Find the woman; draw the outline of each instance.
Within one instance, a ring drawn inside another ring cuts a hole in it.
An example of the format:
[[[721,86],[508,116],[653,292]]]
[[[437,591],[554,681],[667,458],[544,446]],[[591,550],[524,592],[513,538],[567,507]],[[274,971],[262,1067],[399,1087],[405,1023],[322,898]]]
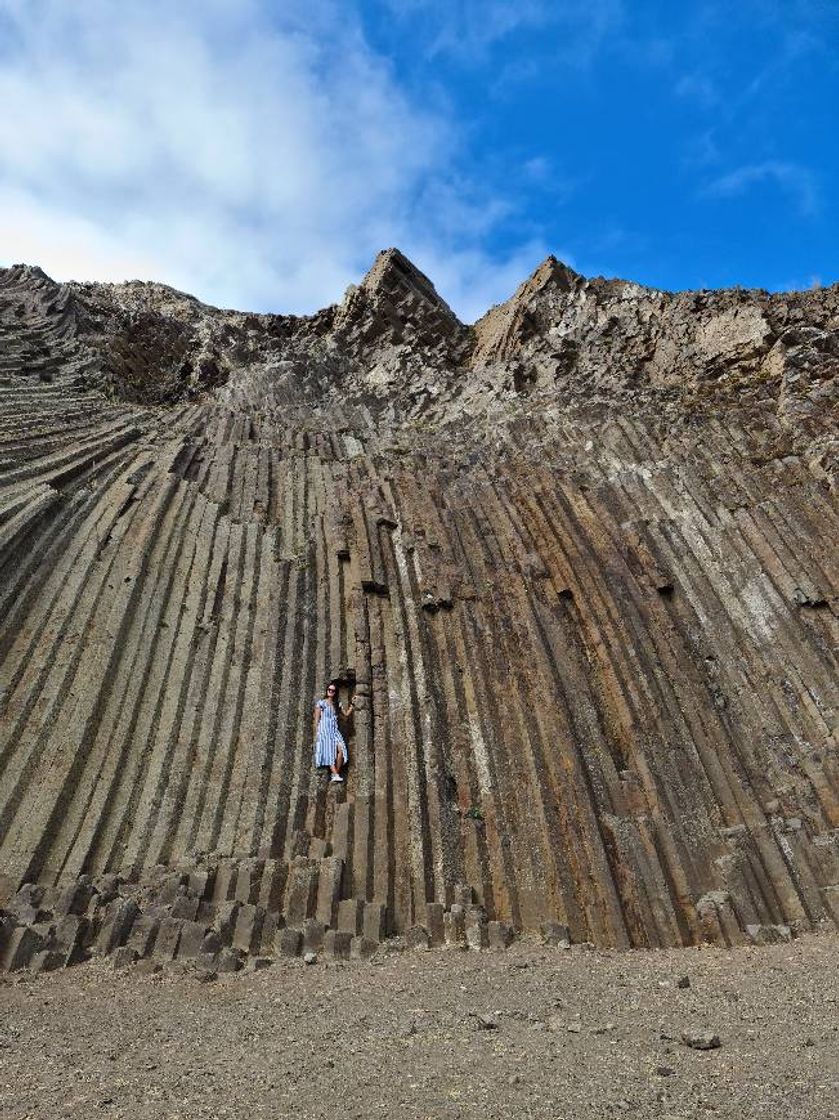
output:
[[[338,711],[347,717],[353,713],[355,697],[351,698],[350,705],[345,711],[338,702],[338,683],[332,680],[326,688],[325,696],[315,703],[315,767],[328,766],[332,772],[331,782],[342,783],[341,770],[348,760],[348,752],[346,743],[338,727]]]

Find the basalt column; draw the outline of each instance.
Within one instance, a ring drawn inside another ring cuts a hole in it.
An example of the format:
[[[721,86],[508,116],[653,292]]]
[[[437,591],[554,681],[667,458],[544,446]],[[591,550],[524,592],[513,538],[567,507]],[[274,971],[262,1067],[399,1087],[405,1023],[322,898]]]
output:
[[[579,277],[552,261],[473,329],[460,325],[424,276],[391,251],[342,305],[306,319],[221,312],[157,285],[56,285],[36,269],[15,267],[0,276],[0,907],[25,883],[61,889],[111,872],[140,887],[172,870],[199,877],[204,905],[245,907],[229,935],[257,947],[269,913],[298,949],[316,927],[371,941],[419,925],[435,930],[455,903],[527,931],[555,918],[578,940],[622,947],[741,942],[768,928],[810,929],[839,922],[839,802],[835,441],[837,296],[671,295]],[[341,788],[312,768],[313,704],[331,677],[359,701],[345,729],[352,759]]]

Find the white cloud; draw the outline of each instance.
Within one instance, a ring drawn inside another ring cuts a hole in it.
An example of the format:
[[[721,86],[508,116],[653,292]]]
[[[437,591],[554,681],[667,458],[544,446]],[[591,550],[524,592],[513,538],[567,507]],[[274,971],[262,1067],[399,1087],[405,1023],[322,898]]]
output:
[[[0,187],[0,244],[5,262],[38,263],[57,278],[64,279],[75,275],[108,280],[119,280],[128,277],[151,275],[158,262],[152,253],[144,252],[141,247],[125,244],[118,236],[112,236],[94,222],[51,203],[42,204],[31,194],[14,188]],[[84,262],[85,274],[77,272],[78,262]]]
[[[488,48],[521,28],[544,26],[550,19],[551,5],[543,0],[520,0],[514,5],[505,0],[385,0],[392,16],[398,20],[419,18],[428,41],[430,53],[455,53],[461,57],[482,55]]]
[[[795,163],[772,160],[768,160],[760,163],[744,165],[712,181],[705,189],[704,194],[719,197],[733,197],[743,195],[754,186],[767,182],[777,185],[791,197],[802,215],[811,216],[817,213],[819,206],[818,191],[813,173],[807,168]]]
[[[509,211],[510,201],[457,174],[460,138],[456,123],[414,102],[403,92],[388,64],[367,45],[352,5],[331,0],[289,0],[280,7],[260,0],[146,0],[138,6],[106,0],[0,0],[0,264],[25,259],[61,279],[160,279],[221,305],[307,312],[334,300],[369,266],[377,249],[396,243],[409,254],[421,228],[425,257],[448,265],[430,276],[461,315],[476,315],[475,291],[494,301],[510,294],[511,271],[534,247],[500,261],[481,248],[488,234]]]
[[[552,36],[550,49],[553,58],[567,66],[585,66],[591,63],[607,37],[618,29],[624,21],[624,0],[516,0],[515,4],[507,0],[382,0],[396,21],[412,23],[428,53],[450,55],[462,63],[485,62],[491,50],[518,32],[560,30],[561,37]]]

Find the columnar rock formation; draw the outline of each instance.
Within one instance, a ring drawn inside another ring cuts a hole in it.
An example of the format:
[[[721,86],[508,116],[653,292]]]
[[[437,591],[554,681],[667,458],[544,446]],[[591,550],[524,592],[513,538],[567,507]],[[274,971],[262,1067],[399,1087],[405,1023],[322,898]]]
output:
[[[556,918],[574,939],[619,946],[737,942],[767,927],[811,928],[839,921],[839,757],[837,753],[837,408],[839,404],[839,288],[788,295],[738,291],[668,294],[617,281],[586,280],[549,258],[508,302],[466,328],[406,258],[390,249],[341,303],[306,319],[219,311],[157,284],[56,284],[34,267],[0,270],[0,688],[0,904],[28,913],[46,947],[57,911],[83,913],[96,881],[112,925],[90,932],[113,947],[113,909],[152,898],[158,923],[181,897],[183,921],[217,920],[219,904],[237,899],[291,929],[317,918],[361,937],[367,908],[380,935],[443,922],[443,909],[463,906],[524,931]],[[330,676],[358,695],[347,785],[337,793],[312,766],[312,703]]]

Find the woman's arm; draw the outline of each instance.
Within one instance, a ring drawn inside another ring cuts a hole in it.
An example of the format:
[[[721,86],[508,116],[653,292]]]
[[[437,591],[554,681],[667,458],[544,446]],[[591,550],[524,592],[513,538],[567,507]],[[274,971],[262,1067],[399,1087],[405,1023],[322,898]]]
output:
[[[314,709],[314,734],[316,738],[317,732],[322,713],[319,703],[316,703]]]
[[[345,708],[341,705],[341,711],[344,716],[348,716],[352,714],[354,710],[354,706],[356,699],[355,695],[351,698],[349,706]]]

